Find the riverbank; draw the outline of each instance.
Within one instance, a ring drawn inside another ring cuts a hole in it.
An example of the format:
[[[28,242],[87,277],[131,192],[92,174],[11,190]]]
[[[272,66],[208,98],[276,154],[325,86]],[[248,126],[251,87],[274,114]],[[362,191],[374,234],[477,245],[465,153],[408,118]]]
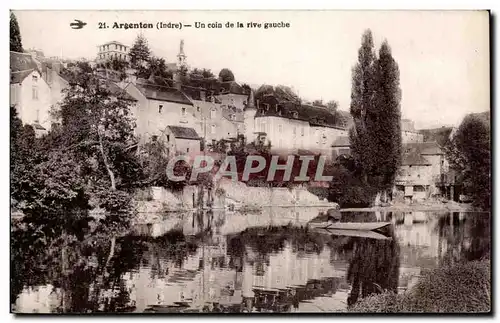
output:
[[[489,313],[491,309],[491,282],[490,259],[447,265],[429,271],[422,276],[414,287],[401,294],[388,292],[363,298],[348,310],[354,313],[477,313]]]
[[[362,208],[341,208],[340,211],[345,212],[471,212],[480,211],[475,209],[469,204],[458,203],[453,201],[446,201],[446,203],[439,201],[423,201],[421,202],[417,202],[410,204],[397,203],[385,206],[377,206]]]

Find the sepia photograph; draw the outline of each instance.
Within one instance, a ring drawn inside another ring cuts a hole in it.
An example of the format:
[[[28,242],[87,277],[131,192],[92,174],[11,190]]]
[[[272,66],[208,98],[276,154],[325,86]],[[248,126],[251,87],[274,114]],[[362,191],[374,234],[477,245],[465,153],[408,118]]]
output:
[[[15,314],[146,314],[150,315],[229,314],[407,314],[492,314],[492,190],[490,42],[491,13],[486,10],[403,10],[399,11],[271,10],[10,10],[10,239],[10,313]]]

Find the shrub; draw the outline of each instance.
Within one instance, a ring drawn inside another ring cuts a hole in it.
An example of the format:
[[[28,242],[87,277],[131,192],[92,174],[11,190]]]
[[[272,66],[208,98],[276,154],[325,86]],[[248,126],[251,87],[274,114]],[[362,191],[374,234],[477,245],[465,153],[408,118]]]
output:
[[[387,292],[377,295],[372,295],[361,300],[349,308],[349,312],[377,312],[381,313],[396,312],[454,313],[481,312],[489,312],[491,308],[491,299],[490,260],[460,263],[431,270],[423,275],[413,289],[399,295]]]

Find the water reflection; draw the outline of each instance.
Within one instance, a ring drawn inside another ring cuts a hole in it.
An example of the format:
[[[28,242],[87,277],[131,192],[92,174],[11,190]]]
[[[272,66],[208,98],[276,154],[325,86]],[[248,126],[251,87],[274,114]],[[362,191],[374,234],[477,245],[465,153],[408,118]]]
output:
[[[381,234],[385,239],[369,236],[350,235],[309,228],[305,225],[313,211],[297,209],[276,209],[258,215],[216,212],[170,215],[160,223],[135,226],[130,234],[118,239],[112,254],[107,240],[91,239],[76,239],[66,236],[50,247],[35,244],[31,232],[14,232],[12,244],[12,303],[16,312],[151,312],[158,313],[181,312],[287,312],[344,311],[362,297],[386,290],[398,291],[413,285],[423,269],[432,268],[444,262],[480,259],[490,254],[490,214],[474,213],[343,213],[341,222],[364,222],[387,221],[394,224]]]

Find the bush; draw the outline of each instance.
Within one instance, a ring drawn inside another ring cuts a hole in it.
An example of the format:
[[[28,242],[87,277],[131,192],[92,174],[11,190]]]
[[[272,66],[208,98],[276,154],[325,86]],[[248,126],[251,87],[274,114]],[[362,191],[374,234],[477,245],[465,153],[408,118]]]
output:
[[[413,289],[399,295],[388,292],[364,298],[349,308],[349,312],[377,312],[381,313],[398,312],[450,313],[487,312],[491,311],[491,287],[490,260],[483,260],[456,264],[438,268],[425,273]]]

